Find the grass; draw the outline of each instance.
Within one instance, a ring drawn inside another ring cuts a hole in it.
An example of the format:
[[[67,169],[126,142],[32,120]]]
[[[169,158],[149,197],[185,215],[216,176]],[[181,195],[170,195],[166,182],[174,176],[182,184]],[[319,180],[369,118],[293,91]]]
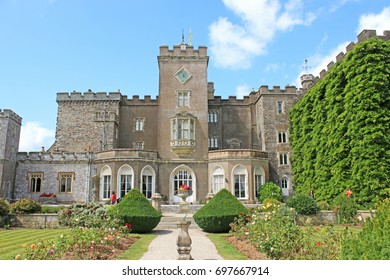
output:
[[[5,230],[0,230],[0,260],[13,260],[17,254],[23,251],[23,244],[27,244],[36,243],[40,241],[53,240],[60,235],[70,230],[68,228],[54,229],[35,229],[15,228],[17,229]],[[138,260],[147,250],[150,243],[156,236],[152,234],[145,234],[141,235],[135,234],[130,234],[130,236],[137,237],[141,237],[138,241],[130,247],[130,249],[121,254],[118,259],[123,260]]]
[[[41,240],[44,241],[54,239],[59,235],[69,230],[67,229],[22,229],[0,230],[0,260],[9,260],[14,259],[15,256],[23,250],[23,244],[35,243]]]
[[[141,258],[143,254],[147,251],[149,245],[153,239],[157,237],[157,235],[151,234],[142,234],[144,235],[131,234],[131,236],[136,236],[141,238],[134,244],[125,252],[119,256],[118,260],[137,260]]]
[[[223,259],[228,260],[244,260],[248,259],[241,253],[224,238],[232,234],[225,233],[227,234],[207,234],[207,237],[212,241],[216,248],[218,252],[222,257]]]

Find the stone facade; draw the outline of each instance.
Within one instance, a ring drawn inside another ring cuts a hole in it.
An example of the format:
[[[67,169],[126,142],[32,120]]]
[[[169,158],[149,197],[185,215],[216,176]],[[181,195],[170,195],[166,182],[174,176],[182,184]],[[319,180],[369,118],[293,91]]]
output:
[[[74,92],[57,94],[58,111],[55,143],[46,151],[17,154],[21,122],[21,118],[9,110],[0,111],[0,170],[1,196],[13,199],[28,197],[36,199],[43,193],[56,193],[58,203],[89,201],[108,202],[111,192],[115,191],[118,197],[122,197],[132,188],[139,188],[149,199],[155,193],[160,193],[166,203],[173,204],[180,201],[176,191],[181,184],[190,185],[194,194],[187,199],[191,202],[203,201],[222,188],[227,188],[241,201],[250,203],[256,201],[259,189],[266,181],[272,181],[280,185],[284,197],[292,194],[291,153],[289,142],[289,128],[288,111],[311,86],[325,75],[325,69],[318,78],[306,73],[301,78],[302,88],[287,86],[283,89],[277,86],[270,89],[265,85],[251,92],[241,100],[231,96],[226,99],[214,95],[214,84],[208,81],[207,69],[209,60],[206,47],[201,46],[196,49],[184,42],[171,48],[162,45],[157,59],[159,68],[159,92],[156,100],[146,95],[143,100],[136,96],[129,98],[119,92]],[[363,31],[358,38],[358,42],[377,35],[374,31]],[[342,53],[336,57],[338,61],[345,57]],[[390,37],[388,32],[381,38],[386,40]],[[346,51],[354,46],[351,42]]]

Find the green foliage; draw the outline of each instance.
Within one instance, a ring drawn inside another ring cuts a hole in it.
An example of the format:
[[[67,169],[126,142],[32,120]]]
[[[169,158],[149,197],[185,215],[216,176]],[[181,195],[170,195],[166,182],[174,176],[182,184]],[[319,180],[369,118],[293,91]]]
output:
[[[205,205],[200,209],[193,215],[194,221],[205,231],[211,233],[225,233],[229,232],[230,228],[230,224],[234,221],[234,219],[240,215],[246,215],[248,211],[241,202],[226,189],[222,189]]]
[[[0,198],[0,216],[7,216],[9,214],[10,210],[10,205],[7,200],[6,200],[2,198]]]
[[[58,215],[58,221],[60,225],[70,227],[78,227],[95,228],[116,227],[120,227],[120,221],[114,217],[110,216],[107,209],[104,206],[97,203],[76,203],[68,207],[67,207],[60,211]]]
[[[331,209],[329,203],[325,201],[321,201],[317,202],[317,205],[320,210],[329,210]]]
[[[58,213],[66,208],[66,206],[54,206],[42,205],[40,212],[43,213]]]
[[[286,201],[286,206],[289,207],[294,208],[297,212],[299,214],[306,214],[304,215],[316,214],[319,210],[319,209],[316,203],[313,198],[306,194],[298,193],[291,197]]]
[[[274,199],[280,201],[282,201],[282,195],[280,187],[276,184],[272,182],[268,182],[261,186],[260,192],[259,199],[263,204],[266,199]]]
[[[110,213],[119,216],[122,220],[122,222],[130,224],[134,233],[145,233],[150,232],[157,226],[161,219],[161,213],[154,209],[151,204],[141,192],[137,189],[133,189],[125,195],[119,204],[116,204],[110,207]]]
[[[268,205],[263,205],[263,207],[257,209],[253,209],[248,217],[240,217],[236,219],[231,231],[237,238],[246,240],[254,245],[258,251],[265,253],[270,259],[286,259],[295,260],[302,259],[311,260],[338,259],[340,255],[340,246],[341,234],[328,227],[321,228],[303,227],[296,225],[295,220],[297,214],[293,208],[289,208],[281,205],[270,207],[273,211],[263,212]]]
[[[306,193],[315,186],[317,200],[331,203],[333,199],[349,187],[353,188],[356,201],[361,205],[370,205],[389,197],[390,175],[387,168],[390,164],[390,114],[390,54],[390,41],[383,41],[374,37],[355,46],[353,50],[349,51],[343,60],[335,64],[328,72],[325,77],[309,90],[289,112],[290,122],[290,139],[293,152],[292,161],[293,178],[298,192]]]
[[[339,194],[334,200],[332,206],[333,206],[333,210],[336,214],[336,222],[339,223],[348,223],[355,222],[358,208],[358,206],[356,203],[354,198],[350,198],[343,194]]]
[[[14,213],[35,213],[40,212],[41,208],[41,205],[37,202],[32,199],[28,198],[23,198],[11,204],[11,212]]]
[[[342,259],[365,260],[390,260],[390,199],[386,199],[378,208],[374,218],[367,220],[361,232],[354,236],[347,234],[344,237],[342,244],[342,248],[341,255]]]

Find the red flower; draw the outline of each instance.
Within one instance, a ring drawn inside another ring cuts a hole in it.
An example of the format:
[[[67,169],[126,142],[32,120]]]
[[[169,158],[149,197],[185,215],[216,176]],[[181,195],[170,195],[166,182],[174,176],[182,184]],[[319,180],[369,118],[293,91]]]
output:
[[[191,190],[190,186],[184,184],[180,186],[179,189],[180,190]]]
[[[321,246],[321,244],[322,243],[318,242],[317,241],[316,246]]]
[[[320,229],[318,227],[314,229],[318,231]]]

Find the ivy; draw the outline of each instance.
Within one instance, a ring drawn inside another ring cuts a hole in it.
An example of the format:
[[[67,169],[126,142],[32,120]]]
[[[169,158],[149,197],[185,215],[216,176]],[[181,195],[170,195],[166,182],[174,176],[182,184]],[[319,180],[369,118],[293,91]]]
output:
[[[390,196],[390,86],[390,42],[372,38],[355,46],[353,50],[347,53],[344,59],[334,65],[323,79],[316,83],[297,103],[290,112],[290,136],[293,153],[292,158],[292,169],[296,192],[306,192],[310,189],[314,189],[318,200],[330,202],[348,188],[353,188],[356,201],[361,205],[369,206]]]

